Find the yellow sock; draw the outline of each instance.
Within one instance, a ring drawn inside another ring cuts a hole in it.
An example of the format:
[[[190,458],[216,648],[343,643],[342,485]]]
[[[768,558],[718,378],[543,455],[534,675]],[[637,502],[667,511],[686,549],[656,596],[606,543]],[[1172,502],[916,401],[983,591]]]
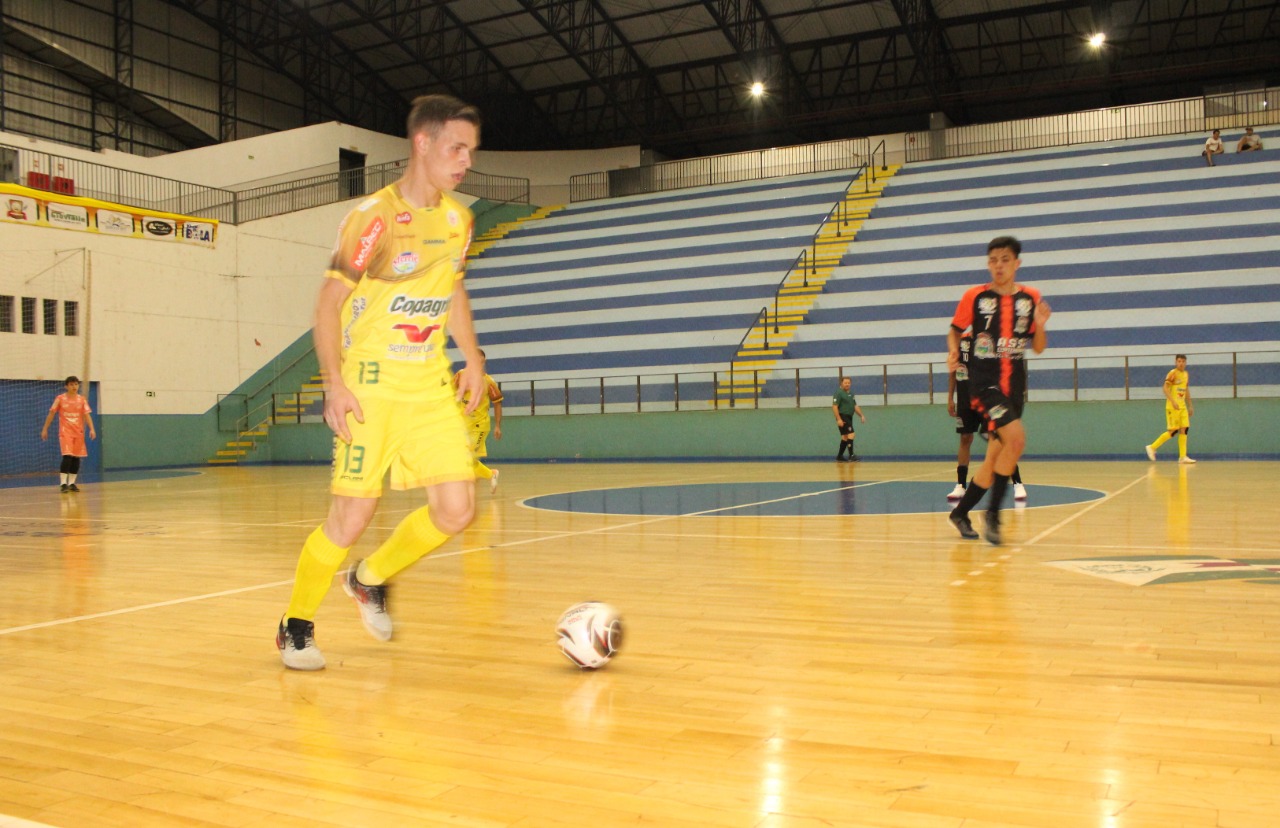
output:
[[[1170,439],[1170,435],[1169,432],[1162,432],[1161,434],[1151,445],[1152,449],[1157,449]]]
[[[428,507],[423,506],[407,516],[396,528],[390,538],[361,564],[357,576],[362,583],[369,585],[380,585],[448,540],[450,536],[436,528],[428,513]]]
[[[1180,459],[1187,458],[1187,434],[1179,432],[1178,437],[1178,446]]]
[[[286,616],[304,620],[313,621],[319,606],[331,586],[335,574],[347,555],[348,549],[337,546],[324,535],[323,528],[319,527],[306,539],[298,562],[292,594]]]
[[[491,479],[493,475],[492,470],[485,466],[480,460],[476,459],[474,463],[474,473],[476,478],[481,479]]]

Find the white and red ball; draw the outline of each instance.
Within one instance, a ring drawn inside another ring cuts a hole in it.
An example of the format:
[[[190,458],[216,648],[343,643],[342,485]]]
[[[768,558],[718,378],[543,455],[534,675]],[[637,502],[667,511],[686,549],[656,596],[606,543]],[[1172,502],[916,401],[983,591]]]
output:
[[[557,624],[558,645],[568,659],[582,669],[597,669],[603,666],[617,653],[623,639],[623,625],[618,612],[608,604],[600,602],[584,602],[572,606],[562,614]]]

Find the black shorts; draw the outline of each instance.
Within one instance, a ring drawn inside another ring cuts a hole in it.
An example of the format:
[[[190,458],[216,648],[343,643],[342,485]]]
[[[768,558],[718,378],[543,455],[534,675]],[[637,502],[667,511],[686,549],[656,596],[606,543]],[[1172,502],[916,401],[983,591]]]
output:
[[[977,411],[972,408],[968,395],[957,398],[955,423],[956,421],[956,434],[975,434],[982,430],[983,418]]]
[[[854,432],[852,417],[843,417],[842,414],[843,421],[843,425],[838,425],[838,430],[841,435],[846,435],[853,434]]]
[[[1021,418],[1023,411],[1024,395],[1020,394],[1011,399],[1003,393],[999,387],[990,386],[976,389],[976,395],[971,388],[971,408],[984,420],[986,432],[992,432]]]

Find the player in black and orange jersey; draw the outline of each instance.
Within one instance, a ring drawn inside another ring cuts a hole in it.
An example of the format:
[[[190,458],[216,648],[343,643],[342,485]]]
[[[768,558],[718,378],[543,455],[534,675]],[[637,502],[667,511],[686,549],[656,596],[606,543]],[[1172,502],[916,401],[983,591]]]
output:
[[[992,240],[987,248],[990,283],[969,288],[959,302],[948,333],[948,362],[951,372],[960,368],[960,338],[967,329],[973,333],[973,344],[968,368],[970,405],[982,415],[990,439],[984,461],[949,518],[964,538],[978,538],[967,515],[990,489],[984,535],[995,546],[1001,542],[999,510],[1010,479],[1025,448],[1026,437],[1021,418],[1026,389],[1025,351],[1028,346],[1038,355],[1047,345],[1045,326],[1052,310],[1035,289],[1016,284],[1016,273],[1020,265],[1021,244],[1016,238],[1005,236]]]
[[[948,404],[948,414],[956,419],[956,433],[960,436],[957,457],[957,484],[946,499],[955,501],[963,497],[966,486],[973,436],[982,430],[983,422],[982,417],[970,404],[968,369],[973,341],[972,333],[966,331],[959,339],[959,362],[957,368],[949,373]],[[1019,465],[1015,467],[1011,480],[1014,486],[1015,502],[1026,501],[1027,494],[1021,478]]]
[[[406,124],[412,150],[404,177],[359,204],[345,219],[317,302],[314,338],[325,389],[325,420],[335,435],[330,507],[326,521],[307,538],[301,553],[289,606],[278,627],[276,643],[286,668],[318,671],[326,665],[314,639],[314,616],[342,562],[373,518],[388,470],[393,489],[426,488],[427,505],[409,514],[371,556],[346,570],[343,589],[356,600],[366,629],[377,639],[390,640],[393,628],[386,604],[388,580],[465,528],[474,517],[473,460],[458,399],[470,394],[467,414],[480,402],[484,373],[463,276],[473,222],[469,209],[449,195],[470,168],[479,140],[480,116],[476,109],[450,96],[430,95],[415,99]],[[446,348],[446,329],[467,361],[454,391]]]

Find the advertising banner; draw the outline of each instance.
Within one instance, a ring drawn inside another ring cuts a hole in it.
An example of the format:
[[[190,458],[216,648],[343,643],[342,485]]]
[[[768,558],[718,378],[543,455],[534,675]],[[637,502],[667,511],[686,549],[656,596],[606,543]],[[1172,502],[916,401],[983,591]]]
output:
[[[0,221],[97,233],[213,247],[216,243],[218,224],[217,219],[199,218],[127,206],[94,199],[67,195],[0,182]]]

